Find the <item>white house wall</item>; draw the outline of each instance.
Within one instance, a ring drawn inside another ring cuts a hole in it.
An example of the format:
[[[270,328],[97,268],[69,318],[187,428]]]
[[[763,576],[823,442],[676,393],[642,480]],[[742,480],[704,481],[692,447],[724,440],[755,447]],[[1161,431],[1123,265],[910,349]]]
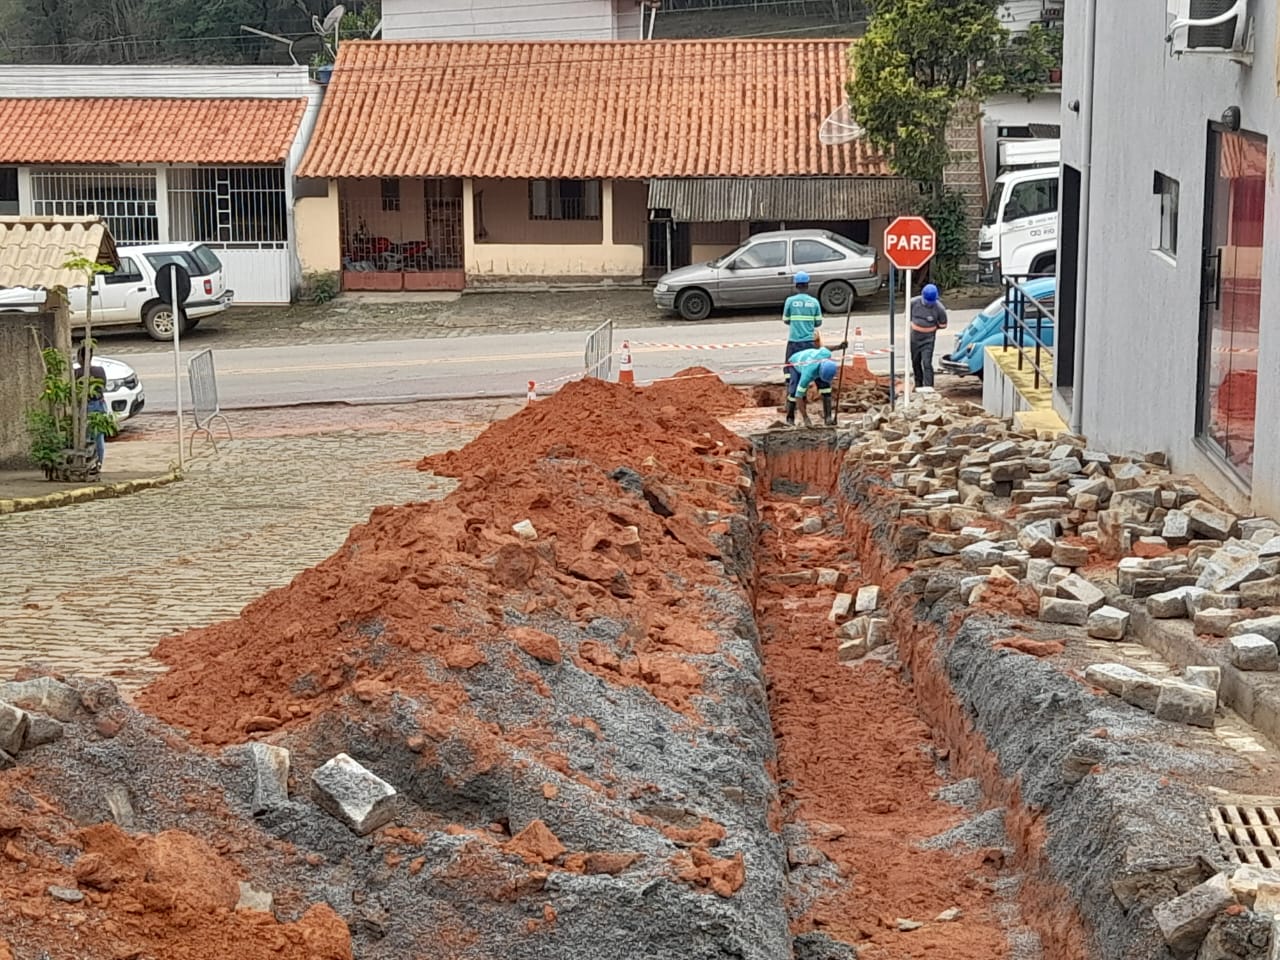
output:
[[[297,253],[297,231],[293,185],[294,175],[316,124],[322,98],[322,87],[311,80],[307,66],[142,66],[0,65],[0,96],[64,98],[69,97],[129,97],[271,99],[304,99],[307,104],[287,156],[284,180],[289,242],[287,250],[228,250],[211,243],[226,262],[231,282],[241,302],[286,303],[301,280],[302,268]],[[164,191],[166,167],[158,166],[160,237],[168,238],[168,214]],[[19,168],[19,203],[22,214],[31,214],[30,168]]]
[[[1087,303],[1083,305],[1087,326],[1083,371],[1083,429],[1092,443],[1115,450],[1167,450],[1177,470],[1195,472],[1236,506],[1248,503],[1251,494],[1195,440],[1202,252],[1208,125],[1233,104],[1241,109],[1241,129],[1269,136],[1252,504],[1257,511],[1280,515],[1280,406],[1280,251],[1280,194],[1277,190],[1275,162],[1280,139],[1280,109],[1276,87],[1277,17],[1274,0],[1252,0],[1251,11],[1256,18],[1257,58],[1251,70],[1216,55],[1197,54],[1169,57],[1165,43],[1167,21],[1164,2],[1099,2]],[[1081,118],[1069,105],[1083,96],[1084,43],[1083,0],[1074,0],[1067,8],[1063,101],[1063,163],[1083,168]],[[1159,206],[1152,189],[1155,170],[1180,182],[1179,248],[1176,263],[1154,251]]]
[[[511,39],[550,40],[554,39],[609,40],[618,38],[614,12],[614,0],[551,0],[513,5],[507,0],[383,0],[383,37],[388,40],[427,39]],[[638,39],[638,15],[635,20],[635,33],[626,39]]]

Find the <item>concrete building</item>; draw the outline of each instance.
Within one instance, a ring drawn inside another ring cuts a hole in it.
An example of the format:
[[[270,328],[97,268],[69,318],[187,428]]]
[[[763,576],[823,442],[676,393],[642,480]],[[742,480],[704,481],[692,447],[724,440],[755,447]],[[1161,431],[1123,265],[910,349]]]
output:
[[[320,106],[320,87],[309,79],[307,67],[101,66],[20,66],[0,66],[0,210],[0,214],[46,217],[102,216],[120,246],[175,241],[202,241],[217,251],[239,303],[289,303],[303,271],[297,240],[308,233],[294,219],[294,175]]]
[[[646,38],[657,4],[641,0],[539,0],[514,4],[501,0],[382,0],[382,37],[387,40],[498,39],[630,40]]]
[[[1280,278],[1280,201],[1275,170],[1275,145],[1280,136],[1280,102],[1277,98],[1277,6],[1272,0],[1170,0],[1169,6],[1203,18],[1246,11],[1247,20],[1173,31],[1174,44],[1166,42],[1174,16],[1159,2],[1107,4],[1072,3],[1067,10],[1062,123],[1063,153],[1055,407],[1100,446],[1123,450],[1166,450],[1177,469],[1196,473],[1235,507],[1280,515]],[[1092,75],[1087,54],[1091,33],[1096,43]],[[1205,45],[1237,48],[1235,52],[1205,52]],[[1189,45],[1199,47],[1176,56],[1171,50]]]
[[[860,143],[824,147],[816,135],[823,119],[843,98],[848,41],[448,42],[351,42],[343,45],[312,142],[299,170],[307,196],[298,205],[316,227],[307,256],[342,275],[344,289],[416,290],[453,289],[493,282],[562,280],[632,282],[729,251],[754,231],[785,226],[830,226],[859,241],[878,243],[887,219],[911,208],[917,185],[891,176],[884,158]]]

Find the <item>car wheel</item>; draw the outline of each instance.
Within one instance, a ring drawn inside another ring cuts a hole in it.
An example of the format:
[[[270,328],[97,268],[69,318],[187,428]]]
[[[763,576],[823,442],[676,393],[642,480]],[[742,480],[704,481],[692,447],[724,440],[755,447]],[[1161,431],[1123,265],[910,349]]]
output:
[[[150,306],[145,312],[143,322],[149,336],[153,339],[159,341],[169,341],[173,340],[174,324],[174,314],[171,306],[164,303],[157,303]]]
[[[824,285],[820,292],[820,303],[824,313],[837,314],[849,309],[853,296],[853,290],[850,284],[842,280],[833,280]]]
[[[712,304],[710,296],[703,290],[694,288],[680,292],[676,302],[677,310],[683,319],[690,321],[700,321],[705,319],[711,314]]]
[[[1056,256],[1049,256],[1035,262],[1032,267],[1032,274],[1043,275],[1054,274],[1056,270]]]

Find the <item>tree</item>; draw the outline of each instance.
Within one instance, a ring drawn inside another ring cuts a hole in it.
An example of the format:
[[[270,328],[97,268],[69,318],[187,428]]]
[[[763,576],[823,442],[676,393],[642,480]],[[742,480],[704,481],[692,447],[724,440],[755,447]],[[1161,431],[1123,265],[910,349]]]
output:
[[[76,449],[83,445],[89,433],[91,423],[88,405],[92,387],[89,357],[92,349],[92,320],[93,290],[97,275],[114,272],[114,267],[90,259],[73,251],[62,265],[63,269],[83,274],[86,282],[85,301],[85,328],[81,348],[85,358],[75,396],[72,414],[72,440]],[[72,368],[72,358],[68,356],[68,369]]]
[[[872,145],[885,153],[895,174],[923,184],[922,212],[948,221],[941,225],[936,268],[941,279],[954,280],[963,251],[965,228],[950,221],[963,216],[963,204],[944,190],[943,176],[949,157],[945,133],[954,112],[961,101],[980,101],[1000,92],[1016,92],[1030,98],[1043,89],[1053,57],[1047,32],[1038,27],[1022,37],[1012,38],[997,16],[1003,0],[874,0],[866,34],[850,50],[852,78],[847,87],[851,111]]]

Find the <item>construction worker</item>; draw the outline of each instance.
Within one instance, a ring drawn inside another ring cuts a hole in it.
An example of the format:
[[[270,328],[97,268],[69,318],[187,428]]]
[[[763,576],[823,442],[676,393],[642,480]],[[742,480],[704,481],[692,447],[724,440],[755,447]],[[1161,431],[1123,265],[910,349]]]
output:
[[[914,384],[918,387],[933,388],[934,368],[933,355],[937,332],[946,328],[948,321],[947,312],[940,301],[938,287],[931,283],[924,287],[920,296],[912,299],[910,306],[910,325],[911,329],[910,348]]]
[[[832,351],[821,345],[796,352],[789,357],[790,372],[785,424],[793,427],[795,423],[795,414],[798,407],[806,427],[812,426],[807,410],[806,394],[811,383],[817,382],[823,406],[823,421],[826,426],[834,425],[835,421],[832,405],[832,385],[840,367],[831,359]],[[847,349],[847,343],[842,343],[834,349],[839,350]]]
[[[787,378],[790,374],[788,360],[795,353],[817,346],[817,328],[821,327],[823,320],[820,302],[808,292],[810,278],[806,272],[798,272],[794,278],[796,292],[787,298],[783,307],[783,322],[788,325],[788,340],[785,351],[783,373]]]

